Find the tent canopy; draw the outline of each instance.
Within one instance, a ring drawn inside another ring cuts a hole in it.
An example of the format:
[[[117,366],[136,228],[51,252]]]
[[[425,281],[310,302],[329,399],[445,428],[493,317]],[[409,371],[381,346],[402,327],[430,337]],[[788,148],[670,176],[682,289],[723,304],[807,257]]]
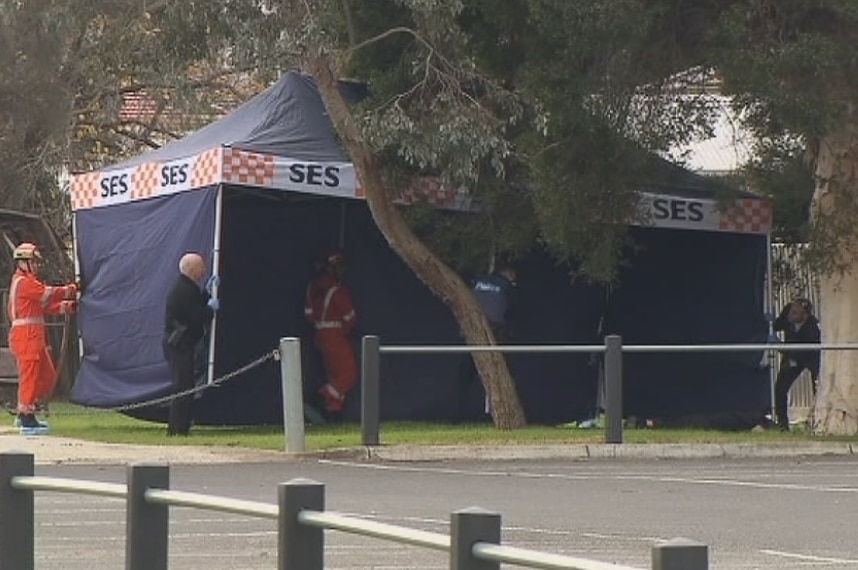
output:
[[[177,260],[187,250],[211,253],[212,269],[222,274],[221,302],[214,342],[214,377],[230,372],[274,347],[281,336],[301,336],[305,340],[308,378],[318,383],[320,371],[300,309],[314,257],[322,246],[343,245],[349,262],[348,282],[358,306],[361,333],[381,335],[383,342],[462,343],[455,323],[446,309],[392,252],[372,221],[352,165],[345,159],[312,78],[290,71],[274,85],[218,121],[170,145],[100,171],[74,176],[72,184],[80,274],[86,286],[79,319],[83,350],[81,369],[72,396],[79,403],[107,406],[137,401],[169,391],[169,376],[161,348],[165,294],[177,276]],[[522,264],[521,283],[524,308],[517,320],[517,342],[598,342],[598,323],[639,340],[706,341],[765,339],[762,298],[766,235],[772,222],[770,205],[754,195],[736,193],[727,208],[718,207],[718,192],[709,181],[667,165],[659,176],[640,188],[645,215],[631,224],[659,228],[635,230],[648,249],[625,275],[621,290],[607,295],[604,288],[569,282],[569,272],[538,251]],[[663,413],[714,408],[764,407],[766,375],[750,357],[713,363],[694,355],[675,365],[642,355],[628,372],[630,394],[627,408]],[[581,355],[524,355],[510,360],[531,421],[561,421],[590,413],[595,370]],[[386,357],[383,372],[386,417],[443,420],[454,388],[458,357]],[[202,396],[197,418],[204,423],[254,423],[279,420],[280,399],[276,365],[268,364]],[[451,211],[469,208],[467,196],[430,179],[402,194],[402,203],[423,198]],[[710,313],[715,324],[708,327],[688,316]],[[672,236],[675,230],[697,230],[681,241]],[[664,396],[671,391],[684,394],[679,401]],[[701,383],[712,388],[702,401]]]
[[[258,153],[313,161],[346,162],[346,156],[341,150],[326,114],[324,106],[311,79],[298,73],[287,73],[278,81],[222,118],[184,137],[155,150],[114,165],[109,170],[121,170],[151,162],[169,163],[177,160],[195,156],[216,147],[226,147]]]
[[[78,210],[117,205],[196,189],[222,183],[348,198],[363,198],[363,192],[352,167],[342,150],[312,78],[296,72],[288,72],[279,81],[224,117],[203,128],[161,148],[96,172],[73,176],[72,182],[73,208]],[[768,201],[748,192],[731,190],[729,204],[718,204],[724,185],[659,159],[649,179],[640,185],[641,216],[629,223],[642,226],[747,233],[765,235],[770,231],[772,210]],[[442,208],[464,210],[471,206],[465,192],[445,186],[435,179],[427,178],[400,194],[404,204],[423,198]],[[360,86],[345,83],[341,88],[351,100],[361,98]]]

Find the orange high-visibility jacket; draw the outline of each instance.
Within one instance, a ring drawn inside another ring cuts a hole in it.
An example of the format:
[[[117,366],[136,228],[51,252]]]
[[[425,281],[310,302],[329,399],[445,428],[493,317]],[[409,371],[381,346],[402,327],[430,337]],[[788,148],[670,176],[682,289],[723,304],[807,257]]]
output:
[[[315,327],[317,331],[333,329],[339,329],[343,336],[348,336],[354,328],[356,317],[355,309],[349,291],[333,278],[327,275],[323,275],[311,282],[307,290],[305,309],[305,316]]]
[[[77,294],[75,285],[59,286],[49,286],[40,281],[35,274],[18,269],[14,275],[10,287],[7,314],[11,324],[9,335],[9,345],[13,353],[20,359],[37,359],[42,357],[47,346],[45,315],[70,313],[74,311],[74,301],[70,300]]]

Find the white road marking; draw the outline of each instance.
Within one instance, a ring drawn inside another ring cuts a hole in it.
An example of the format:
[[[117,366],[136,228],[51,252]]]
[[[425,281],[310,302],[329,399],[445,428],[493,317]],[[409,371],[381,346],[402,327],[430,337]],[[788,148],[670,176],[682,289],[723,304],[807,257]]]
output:
[[[320,463],[343,467],[421,473],[430,473],[461,476],[518,478],[529,479],[548,479],[578,481],[608,480],[623,481],[638,481],[662,483],[676,483],[700,485],[714,485],[768,489],[809,491],[833,493],[858,493],[858,487],[831,486],[782,483],[770,483],[713,478],[698,479],[685,477],[674,477],[658,475],[621,475],[599,474],[589,475],[516,471],[486,471],[445,468],[417,467],[361,463],[330,460],[320,460]]]
[[[259,519],[243,518],[228,519],[224,518],[203,518],[183,519],[176,517],[170,521],[171,525],[200,524],[258,524],[261,522]],[[38,526],[43,527],[68,527],[72,528],[77,527],[114,526],[125,523],[125,521],[107,520],[101,520],[81,521],[58,522],[41,522],[37,521]]]
[[[74,515],[88,513],[113,513],[124,516],[126,512],[126,508],[81,508],[59,509],[40,509],[37,504],[35,510],[38,515]]]
[[[810,562],[832,564],[853,564],[858,565],[858,559],[848,559],[829,557],[822,557],[810,555],[805,555],[797,553],[793,553],[767,549],[765,550],[760,550],[760,552],[767,555]]]
[[[517,533],[569,537],[578,537],[611,540],[622,540],[638,542],[647,542],[651,543],[666,540],[658,537],[637,536],[616,534],[608,534],[585,532],[575,532],[563,530],[530,527],[508,526],[504,525],[503,530]],[[422,517],[396,516],[372,514],[352,513],[337,511],[341,514],[358,518],[396,522],[411,522],[429,524],[439,526],[449,526],[449,521]]]

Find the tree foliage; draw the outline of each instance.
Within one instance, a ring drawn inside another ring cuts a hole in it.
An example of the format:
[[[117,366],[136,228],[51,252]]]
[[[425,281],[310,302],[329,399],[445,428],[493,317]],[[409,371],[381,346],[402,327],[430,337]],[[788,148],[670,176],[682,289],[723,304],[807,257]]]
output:
[[[175,21],[157,17],[163,10],[165,2],[148,3],[157,13],[148,12],[146,3],[121,0],[29,0],[25,2],[0,0],[0,175],[3,207],[37,213],[46,217],[63,238],[68,238],[69,206],[67,190],[61,182],[66,172],[93,169],[148,148],[154,148],[221,113],[224,104],[231,105],[260,87],[240,74],[243,70],[225,65],[221,54],[204,54],[194,49],[194,35],[203,33],[198,29],[183,29],[184,41],[176,43],[176,36],[166,33]]]
[[[837,215],[818,219],[807,219],[814,188],[820,181],[813,177],[820,146],[827,136],[856,121],[855,109],[858,97],[858,3],[848,0],[808,1],[804,0],[735,0],[717,14],[710,38],[707,55],[724,79],[724,90],[733,96],[734,105],[744,118],[744,124],[758,140],[758,151],[749,169],[756,186],[775,196],[777,224],[782,228],[791,228],[785,237],[807,239],[811,242],[809,253],[817,268],[826,272],[842,270],[855,260],[858,249],[853,230],[858,204],[850,189],[830,187],[838,197]],[[844,245],[850,252],[843,259]]]

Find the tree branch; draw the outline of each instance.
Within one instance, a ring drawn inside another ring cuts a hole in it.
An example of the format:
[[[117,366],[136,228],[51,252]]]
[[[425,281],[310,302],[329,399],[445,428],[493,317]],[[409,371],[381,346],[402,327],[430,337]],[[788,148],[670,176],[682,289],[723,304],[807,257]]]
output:
[[[386,30],[385,32],[363,41],[351,47],[347,51],[348,53],[352,53],[396,34],[405,34],[410,35],[429,49],[433,49],[431,45],[415,31],[406,27],[397,27]]]

